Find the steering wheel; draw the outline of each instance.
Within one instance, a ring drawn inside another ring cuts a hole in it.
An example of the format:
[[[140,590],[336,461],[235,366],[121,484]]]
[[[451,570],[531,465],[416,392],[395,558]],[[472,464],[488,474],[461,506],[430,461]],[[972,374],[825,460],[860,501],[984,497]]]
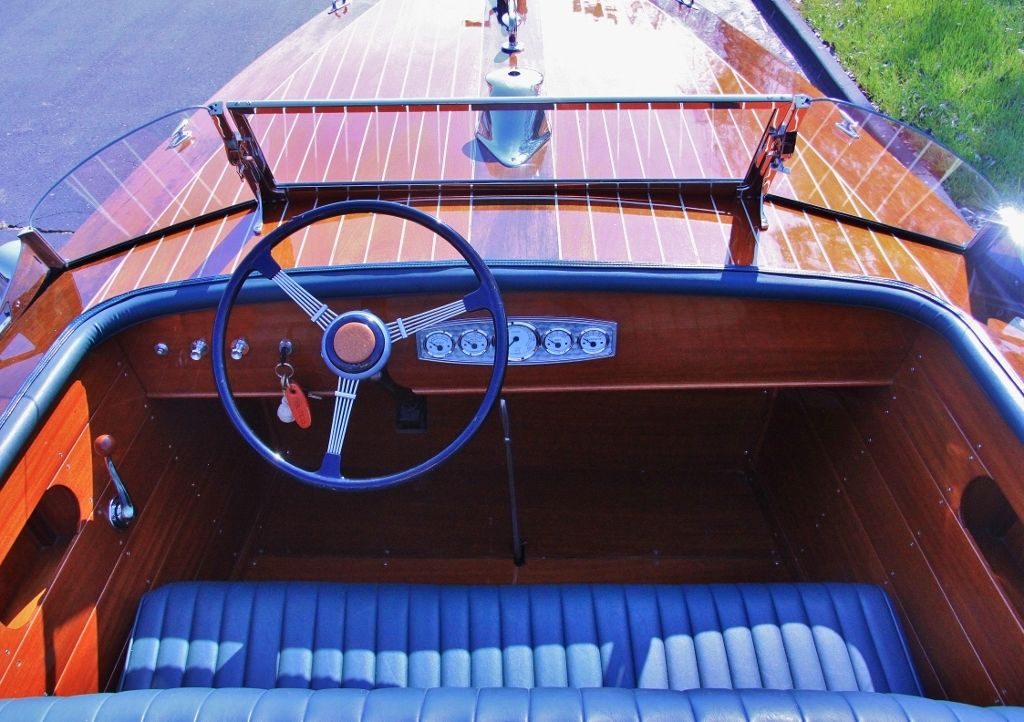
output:
[[[454,229],[419,210],[402,204],[376,200],[341,201],[310,210],[277,227],[250,251],[231,275],[217,309],[214,326],[212,363],[217,392],[232,423],[242,436],[269,463],[299,481],[332,489],[364,489],[384,487],[407,481],[439,465],[469,441],[483,423],[499,395],[507,363],[508,339],[506,315],[496,280],[478,253]],[[417,331],[473,311],[488,310],[494,323],[494,362],[486,391],[474,416],[449,445],[422,463],[395,473],[369,478],[351,478],[342,474],[342,450],[360,382],[381,372],[388,362],[393,345],[415,335]],[[388,322],[365,310],[336,313],[305,289],[272,258],[272,249],[296,232],[318,221],[358,213],[385,214],[420,224],[448,242],[466,260],[475,275],[479,285],[462,298],[436,308]],[[338,379],[329,438],[320,468],[314,471],[298,467],[267,446],[243,419],[230,388],[226,364],[228,320],[244,282],[254,270],[274,282],[322,331],[321,356],[326,366]]]

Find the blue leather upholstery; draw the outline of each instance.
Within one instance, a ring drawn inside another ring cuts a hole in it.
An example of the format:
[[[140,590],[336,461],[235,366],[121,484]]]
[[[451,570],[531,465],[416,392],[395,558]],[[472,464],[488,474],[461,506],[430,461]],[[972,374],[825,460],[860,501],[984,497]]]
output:
[[[70,720],[77,722],[486,722],[505,720],[532,722],[617,720],[623,722],[923,722],[1024,722],[1024,707],[978,707],[915,697],[855,692],[728,690],[698,690],[686,692],[618,689],[473,689],[459,688],[358,690],[354,689],[308,690],[286,689],[190,689],[146,690],[63,698],[47,697],[0,701],[0,722],[48,722]]]
[[[878,587],[848,584],[458,586],[307,583],[179,583],[148,593],[140,604],[121,689],[254,687],[259,688],[611,687],[683,690],[697,688],[757,688],[893,692],[920,695],[920,686],[889,601]]]

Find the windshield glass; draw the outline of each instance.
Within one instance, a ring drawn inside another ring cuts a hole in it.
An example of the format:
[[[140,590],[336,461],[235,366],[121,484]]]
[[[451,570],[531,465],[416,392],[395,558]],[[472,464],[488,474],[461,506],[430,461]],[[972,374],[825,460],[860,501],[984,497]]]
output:
[[[150,122],[105,145],[67,174],[46,193],[32,211],[30,223],[64,260],[72,260],[161,229],[253,199],[252,194],[227,162],[223,141],[202,106],[176,111]]]
[[[823,99],[812,101],[799,120],[799,138],[794,156],[787,164],[790,173],[779,178],[769,191],[773,195],[809,204],[960,246],[968,245],[978,229],[997,211],[998,201],[994,189],[979,173],[939,142],[921,131],[873,111],[840,101]]]
[[[475,183],[577,181],[659,181],[736,179],[744,176],[767,125],[793,102],[787,95],[748,101],[672,99],[564,101],[538,97],[463,101],[298,104],[294,103],[226,103],[243,136],[252,133],[277,184],[353,184],[457,182]]]

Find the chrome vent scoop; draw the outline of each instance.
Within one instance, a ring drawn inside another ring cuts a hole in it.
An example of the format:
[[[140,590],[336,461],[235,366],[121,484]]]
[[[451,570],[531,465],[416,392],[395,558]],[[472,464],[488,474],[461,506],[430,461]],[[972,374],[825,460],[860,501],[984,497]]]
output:
[[[543,109],[526,109],[522,110],[486,110],[482,112],[475,138],[505,167],[518,167],[526,163],[551,137]],[[544,78],[540,72],[526,68],[504,68],[490,72],[486,77],[491,97],[516,97],[537,96]]]

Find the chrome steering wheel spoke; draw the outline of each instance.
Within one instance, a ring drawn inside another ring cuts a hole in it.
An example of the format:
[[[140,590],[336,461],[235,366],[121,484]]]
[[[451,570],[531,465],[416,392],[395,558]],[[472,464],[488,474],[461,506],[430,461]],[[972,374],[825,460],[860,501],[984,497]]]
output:
[[[400,317],[386,325],[392,342],[398,341],[409,337],[423,329],[443,322],[461,315],[467,312],[466,298],[458,300],[405,318]]]
[[[327,448],[320,470],[324,474],[341,477],[341,456],[344,442],[359,384],[359,379],[339,377],[337,389],[335,393],[335,402]]]
[[[324,331],[336,320],[338,315],[292,278],[273,259],[268,251],[255,265],[255,269],[268,278],[282,289],[306,314],[317,325]]]
[[[481,286],[460,299],[405,318],[399,318],[387,324],[387,329],[392,342],[408,338],[423,329],[457,317],[467,312],[486,309],[493,314],[490,294],[485,287]]]

